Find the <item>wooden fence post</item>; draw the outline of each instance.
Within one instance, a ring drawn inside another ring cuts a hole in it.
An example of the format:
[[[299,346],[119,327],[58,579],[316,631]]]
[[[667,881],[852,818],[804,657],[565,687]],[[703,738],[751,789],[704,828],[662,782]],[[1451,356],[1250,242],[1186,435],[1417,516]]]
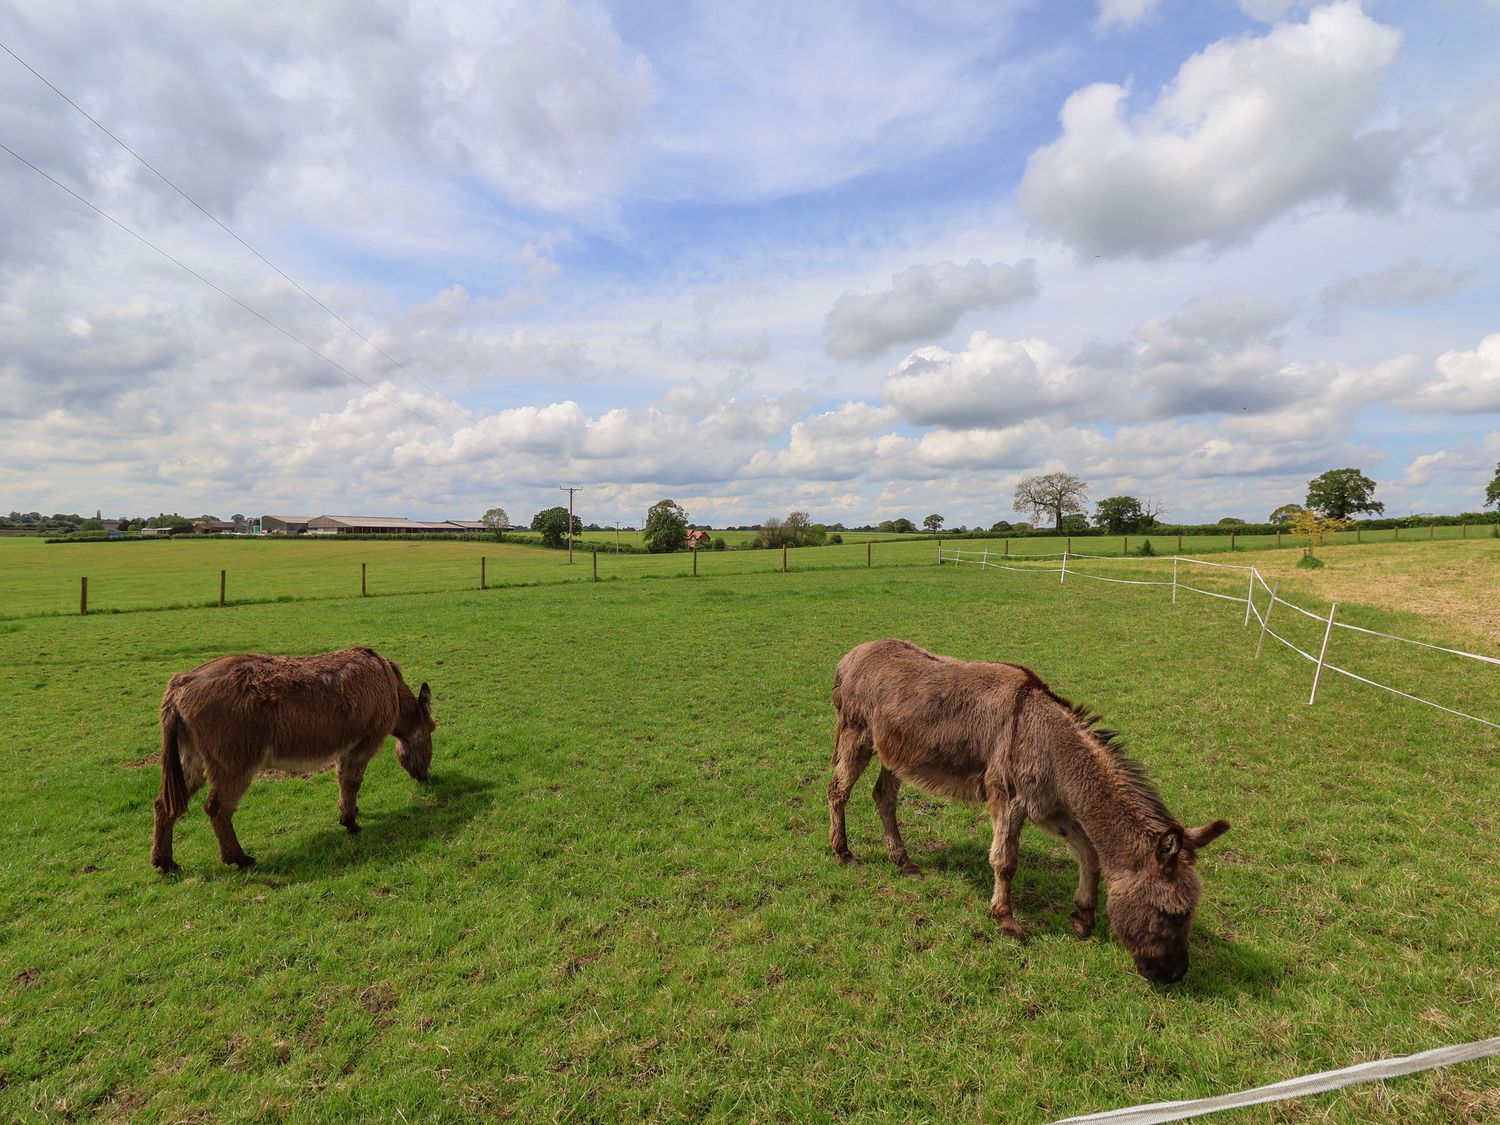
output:
[[[596,544],[592,549],[592,580],[598,583],[598,548]],[[694,553],[695,569],[696,574],[696,551]]]
[[[80,589],[80,615],[87,615],[88,611],[87,604],[87,577],[82,577]]]
[[[218,604],[220,608],[224,607],[226,603],[226,570],[221,569],[220,576]]]
[[[1180,532],[1177,537],[1177,553],[1180,555],[1182,551],[1182,543],[1183,537]]]
[[[697,549],[692,549],[692,577],[698,577],[698,553]]]
[[[1360,526],[1356,524],[1356,543],[1358,544],[1362,542],[1361,534],[1362,530]]]
[[[367,597],[366,572],[366,564],[362,562],[361,565],[361,597]]]
[[[1394,530],[1394,541],[1399,542],[1399,536],[1400,526],[1396,525],[1393,530]]]
[[[1429,538],[1430,540],[1434,538],[1435,526],[1430,524],[1429,527]]]
[[[1233,552],[1236,550],[1236,533],[1231,532],[1231,538],[1230,551]]]
[[[487,581],[486,568],[487,560],[486,556],[481,556],[481,590],[487,589]]]
[[[1071,553],[1071,536],[1067,536],[1066,541],[1065,550],[1064,555]]]
[[[867,569],[872,569],[872,542],[867,541]]]
[[[783,573],[787,573],[788,569],[787,554],[788,548],[785,543],[783,546]]]
[[[1004,538],[1004,544],[1003,557],[1009,558],[1009,537]]]
[[[1129,553],[1128,548],[1128,535],[1124,535],[1123,539],[1122,556],[1128,556]]]

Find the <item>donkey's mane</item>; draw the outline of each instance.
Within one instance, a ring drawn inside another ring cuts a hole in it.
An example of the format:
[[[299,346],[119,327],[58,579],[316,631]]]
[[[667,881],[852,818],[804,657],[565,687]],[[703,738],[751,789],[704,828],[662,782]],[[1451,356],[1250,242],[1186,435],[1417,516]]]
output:
[[[1151,812],[1167,825],[1175,824],[1175,817],[1166,807],[1163,800],[1151,781],[1145,766],[1127,754],[1123,738],[1118,731],[1101,725],[1102,717],[1085,706],[1073,703],[1053,693],[1053,698],[1072,713],[1083,730],[1117,767],[1130,793],[1143,802]]]

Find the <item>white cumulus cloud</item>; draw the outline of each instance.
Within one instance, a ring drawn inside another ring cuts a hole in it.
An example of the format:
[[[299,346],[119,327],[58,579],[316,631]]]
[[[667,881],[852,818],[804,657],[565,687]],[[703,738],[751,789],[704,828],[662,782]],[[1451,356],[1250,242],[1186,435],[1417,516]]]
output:
[[[1082,402],[1090,394],[1091,384],[1058,347],[1041,340],[1010,341],[976,331],[963,351],[955,353],[939,347],[919,348],[893,369],[883,384],[883,396],[909,424],[955,428],[1008,426],[1041,414],[1054,412]]]
[[[1153,103],[1133,113],[1127,88],[1102,82],[1075,92],[1061,109],[1062,136],[1031,154],[1018,196],[1028,217],[1083,252],[1102,256],[1159,255],[1199,243],[1223,245],[1245,237],[1291,206],[1318,199],[1375,200],[1389,193],[1397,164],[1390,136],[1368,128],[1377,108],[1380,81],[1396,52],[1401,33],[1369,18],[1355,2],[1338,2],[1311,12],[1305,23],[1280,23],[1261,37],[1220,40],[1190,58]]]
[[[1474,350],[1466,351],[1452,350],[1439,355],[1434,365],[1438,377],[1421,388],[1404,403],[1413,410],[1467,414],[1471,413],[1500,412],[1500,332],[1485,337]]]
[[[931,265],[914,265],[892,276],[892,287],[872,294],[843,293],[828,314],[824,325],[829,335],[827,354],[842,359],[867,359],[894,345],[932,338],[951,330],[963,315],[974,310],[998,307],[1036,297],[1035,262],[1026,259],[1013,266],[972,259],[962,267],[948,260]]]

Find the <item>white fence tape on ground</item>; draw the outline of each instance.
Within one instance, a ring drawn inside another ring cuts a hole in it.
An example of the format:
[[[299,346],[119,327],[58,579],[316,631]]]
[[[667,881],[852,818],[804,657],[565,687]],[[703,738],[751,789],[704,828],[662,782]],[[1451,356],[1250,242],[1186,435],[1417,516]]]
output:
[[[1194,1100],[1158,1103],[1067,1118],[1054,1125],[1083,1125],[1087,1123],[1108,1123],[1112,1125],[1155,1125],[1182,1120],[1211,1113],[1322,1093],[1365,1082],[1384,1080],[1459,1063],[1500,1056],[1500,1037],[1453,1046],[1439,1048],[1403,1057],[1373,1061],[1229,1094]]]
[[[1255,567],[1180,556],[1095,556],[1069,552],[1002,556],[1004,563],[990,559],[988,550],[965,557],[961,548],[939,548],[939,561],[1024,573],[1057,574],[1064,585],[1069,576],[1122,585],[1171,586],[1174,605],[1179,590],[1245,605],[1245,625],[1253,617],[1262,625],[1256,653],[1267,636],[1316,666],[1308,704],[1314,703],[1324,670],[1493,729],[1500,730],[1500,723],[1470,714],[1379,682],[1328,662],[1327,655],[1336,628],[1412,645],[1466,659],[1500,666],[1500,658],[1477,654],[1386,633],[1337,620],[1336,602],[1327,614],[1316,613],[1280,597]],[[1311,654],[1269,627],[1270,612],[1280,604],[1324,626],[1319,656]],[[1112,578],[1069,567],[1069,560],[1097,563],[1172,563],[1172,580]],[[1246,595],[1227,594],[1192,585],[1179,577],[1180,566],[1249,572]],[[1006,564],[1033,559],[1043,560],[1061,558],[1059,566],[1015,566]],[[1257,585],[1269,595],[1265,615],[1254,602]]]

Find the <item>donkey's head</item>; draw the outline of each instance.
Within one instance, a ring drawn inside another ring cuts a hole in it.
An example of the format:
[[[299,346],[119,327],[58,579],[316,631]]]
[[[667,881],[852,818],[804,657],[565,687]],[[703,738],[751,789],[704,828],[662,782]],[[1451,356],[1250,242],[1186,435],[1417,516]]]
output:
[[[1151,852],[1136,870],[1126,872],[1109,884],[1107,907],[1111,929],[1130,952],[1139,973],[1154,983],[1171,983],[1181,980],[1188,969],[1188,942],[1193,916],[1203,891],[1195,866],[1195,852],[1230,829],[1229,823],[1221,819],[1203,827],[1188,829],[1174,823],[1156,837]]]
[[[431,692],[428,684],[424,682],[415,698],[403,685],[401,693],[405,696],[395,733],[397,762],[415,779],[422,782],[428,781],[432,756],[431,735],[436,726],[431,710]]]

